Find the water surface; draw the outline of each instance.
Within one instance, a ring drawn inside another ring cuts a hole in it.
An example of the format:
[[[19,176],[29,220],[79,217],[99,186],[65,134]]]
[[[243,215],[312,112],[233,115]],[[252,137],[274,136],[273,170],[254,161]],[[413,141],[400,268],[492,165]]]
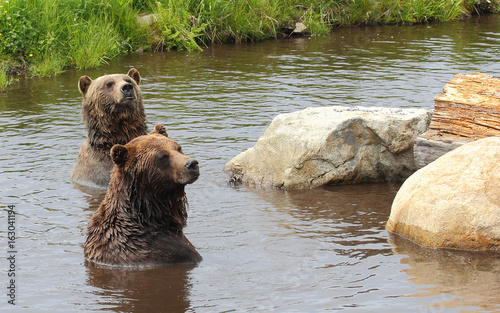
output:
[[[70,70],[58,77],[21,80],[0,94],[0,206],[15,205],[19,235],[17,242],[18,289],[16,310],[7,305],[7,297],[0,295],[0,310],[42,312],[312,312],[335,311],[365,312],[500,312],[500,258],[495,255],[428,250],[388,235],[384,228],[399,184],[374,184],[350,186],[334,186],[304,191],[289,191],[248,187],[233,188],[226,185],[227,177],[220,171],[228,160],[253,145],[276,115],[315,106],[364,106],[433,108],[434,98],[455,74],[479,71],[500,78],[500,20],[498,16],[484,16],[464,22],[406,27],[394,26],[340,29],[327,36],[307,37],[249,44],[212,46],[199,53],[174,52],[124,56],[97,70],[87,71]],[[186,234],[205,259],[197,266],[176,266],[145,270],[104,270],[85,262],[82,249],[87,221],[102,199],[103,193],[79,188],[68,179],[85,134],[80,115],[81,97],[77,88],[78,77],[85,74],[93,78],[108,73],[125,73],[132,67],[139,69],[148,122],[151,129],[156,122],[165,124],[171,137],[181,144],[185,153],[200,161],[202,177],[187,189],[190,206]],[[8,265],[4,257],[0,264],[0,282],[6,286]],[[5,209],[0,229],[5,256],[7,222]]]

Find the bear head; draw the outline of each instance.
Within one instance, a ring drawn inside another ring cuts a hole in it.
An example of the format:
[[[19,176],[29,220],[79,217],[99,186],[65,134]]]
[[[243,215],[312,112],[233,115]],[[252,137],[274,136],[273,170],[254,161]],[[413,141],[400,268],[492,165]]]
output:
[[[151,192],[157,196],[170,190],[190,184],[196,181],[200,174],[198,162],[184,154],[180,145],[176,142],[168,137],[167,133],[163,125],[158,124],[151,134],[137,137],[125,145],[116,145],[112,147],[110,154],[115,166],[114,171],[117,171],[122,178],[137,186],[140,189],[145,189],[144,193]]]
[[[136,68],[131,68],[126,75],[122,74],[117,74],[105,75],[93,80],[88,76],[83,76],[79,79],[78,86],[79,90],[83,96],[83,106],[84,120],[88,121],[89,118],[110,119],[118,118],[119,119],[126,119],[131,117],[135,119],[139,117],[142,119],[143,112],[142,97],[141,91],[139,85],[141,78]]]

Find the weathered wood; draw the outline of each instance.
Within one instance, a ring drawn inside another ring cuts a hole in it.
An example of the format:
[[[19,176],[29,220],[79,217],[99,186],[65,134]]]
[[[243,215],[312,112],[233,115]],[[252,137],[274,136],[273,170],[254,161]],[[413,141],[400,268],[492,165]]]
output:
[[[443,89],[443,93],[435,97],[435,107],[429,130],[417,138],[414,147],[414,154],[417,167],[423,167],[445,153],[454,149],[462,144],[482,138],[493,136],[500,136],[500,79],[476,72],[472,74],[456,74]]]

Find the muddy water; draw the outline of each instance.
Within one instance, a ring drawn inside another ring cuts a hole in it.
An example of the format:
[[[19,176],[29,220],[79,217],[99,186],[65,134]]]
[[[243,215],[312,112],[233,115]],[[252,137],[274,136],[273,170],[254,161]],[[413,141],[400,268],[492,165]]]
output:
[[[488,312],[500,310],[500,257],[493,255],[427,250],[388,235],[384,228],[398,184],[385,184],[330,187],[305,191],[286,191],[246,187],[230,188],[221,167],[231,158],[254,144],[275,115],[314,106],[345,105],[432,108],[434,98],[454,74],[478,71],[500,77],[500,20],[497,15],[476,20],[437,25],[340,29],[328,36],[275,41],[252,44],[215,46],[194,54],[176,52],[127,56],[113,61],[108,66],[92,71],[69,71],[57,77],[21,81],[0,94],[0,205],[2,209],[0,240],[3,255],[0,264],[0,311],[61,312],[109,311],[114,312],[313,312],[332,311],[369,312]],[[69,174],[85,134],[80,118],[80,96],[77,90],[77,79],[84,74],[94,77],[107,73],[125,72],[131,67],[137,67],[143,76],[142,86],[149,126],[164,122],[170,136],[182,144],[185,153],[200,160],[202,177],[187,189],[190,205],[187,235],[205,258],[198,266],[176,266],[145,270],[103,270],[85,262],[81,245],[85,239],[85,225],[102,198],[102,193],[79,188],[70,182]],[[16,307],[7,304],[7,205],[15,205],[17,234],[16,244]]]

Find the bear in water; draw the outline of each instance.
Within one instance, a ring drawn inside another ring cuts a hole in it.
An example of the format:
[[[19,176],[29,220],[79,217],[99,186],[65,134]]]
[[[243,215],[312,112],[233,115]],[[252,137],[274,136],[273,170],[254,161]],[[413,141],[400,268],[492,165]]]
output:
[[[82,113],[87,131],[87,138],[81,147],[70,178],[77,184],[103,188],[107,188],[109,181],[109,177],[113,164],[109,154],[111,147],[117,144],[124,145],[132,139],[141,135],[147,135],[147,127],[141,92],[139,85],[141,78],[139,72],[133,67],[127,74],[115,74],[102,76],[94,80],[87,76],[82,76],[79,80],[78,87],[83,96]]]
[[[114,145],[110,153],[114,165],[108,190],[100,206],[93,214],[87,228],[87,239],[84,245],[84,254],[88,260],[101,264],[120,266],[155,266],[173,264],[193,264],[202,260],[201,256],[183,233],[187,218],[187,201],[184,189],[185,185],[195,182],[199,176],[199,166],[197,161],[185,155],[179,144],[168,138],[165,128],[161,125],[157,125],[151,134],[137,137],[125,145]]]

